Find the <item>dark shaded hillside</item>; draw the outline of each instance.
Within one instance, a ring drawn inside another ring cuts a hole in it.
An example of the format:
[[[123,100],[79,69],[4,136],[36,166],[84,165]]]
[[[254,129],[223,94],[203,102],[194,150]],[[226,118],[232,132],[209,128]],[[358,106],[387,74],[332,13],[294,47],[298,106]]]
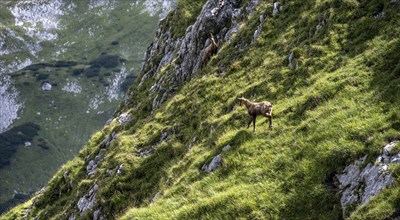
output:
[[[77,157],[63,166],[48,184],[34,199],[4,215],[4,219],[33,217],[62,219],[260,219],[390,219],[398,217],[400,212],[399,165],[391,164],[384,173],[395,177],[391,187],[382,190],[362,207],[358,200],[349,207],[342,207],[341,198],[343,190],[339,188],[338,177],[349,164],[366,155],[363,165],[373,164],[385,145],[400,138],[399,122],[400,72],[399,54],[400,44],[400,4],[396,1],[321,0],[317,1],[264,1],[214,0],[202,1],[203,5],[182,0],[161,24],[152,45],[149,47],[142,73],[110,123],[94,135]],[[256,133],[246,128],[248,117],[245,107],[239,105],[237,98],[242,96],[255,100],[268,100],[274,105],[274,129],[268,130],[267,119],[258,117]],[[218,51],[205,66],[198,66],[208,44],[208,31],[212,32],[220,46]],[[399,152],[399,144],[395,145],[393,152]],[[187,20],[178,20],[182,16]]]

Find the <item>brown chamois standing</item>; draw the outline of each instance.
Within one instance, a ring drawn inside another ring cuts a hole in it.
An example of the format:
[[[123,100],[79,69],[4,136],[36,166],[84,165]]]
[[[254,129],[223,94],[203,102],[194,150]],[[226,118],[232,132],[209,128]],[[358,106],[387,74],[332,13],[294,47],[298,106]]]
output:
[[[250,115],[250,120],[248,123],[248,129],[252,121],[253,123],[253,132],[255,132],[255,127],[256,119],[257,115],[261,115],[267,117],[269,120],[269,128],[272,129],[272,105],[271,103],[267,101],[259,102],[252,102],[242,97],[243,98],[239,98],[241,104],[243,104],[247,107],[249,115]]]
[[[210,37],[211,42],[205,49],[202,57],[201,64],[202,67],[209,61],[212,55],[216,54],[219,46],[218,45],[215,40],[213,35],[210,32],[211,39]]]

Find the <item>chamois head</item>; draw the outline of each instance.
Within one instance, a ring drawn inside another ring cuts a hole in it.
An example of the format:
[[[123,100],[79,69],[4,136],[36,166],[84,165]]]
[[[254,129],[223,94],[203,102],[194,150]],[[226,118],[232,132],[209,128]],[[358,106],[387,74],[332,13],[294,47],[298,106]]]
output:
[[[247,99],[243,97],[237,99],[241,102],[239,103],[242,104],[246,101],[247,101]]]
[[[210,36],[211,44],[215,44],[213,45],[218,46],[212,33],[210,33]]]

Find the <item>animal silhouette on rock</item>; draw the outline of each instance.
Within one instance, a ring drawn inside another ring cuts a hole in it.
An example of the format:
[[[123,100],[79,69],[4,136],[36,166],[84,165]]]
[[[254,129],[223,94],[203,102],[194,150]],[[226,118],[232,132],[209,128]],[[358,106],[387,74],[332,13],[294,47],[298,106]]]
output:
[[[202,67],[209,61],[212,56],[213,55],[217,53],[219,47],[215,40],[213,35],[210,32],[210,38],[211,42],[204,50],[204,52],[201,61],[201,67]]]
[[[259,102],[252,102],[247,99],[242,97],[243,98],[238,98],[241,104],[244,104],[248,110],[249,116],[250,114],[250,119],[248,123],[248,129],[252,121],[253,123],[253,132],[255,132],[256,128],[255,129],[256,119],[257,115],[261,115],[267,117],[269,120],[269,128],[272,129],[272,105],[271,103],[267,101]]]

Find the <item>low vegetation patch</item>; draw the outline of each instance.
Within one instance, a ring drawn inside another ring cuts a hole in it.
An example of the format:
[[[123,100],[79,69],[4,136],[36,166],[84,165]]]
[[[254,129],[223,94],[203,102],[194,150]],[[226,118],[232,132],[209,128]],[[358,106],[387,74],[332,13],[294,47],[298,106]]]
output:
[[[7,131],[0,134],[0,169],[10,164],[10,160],[12,159],[13,154],[17,151],[17,147],[23,146],[26,142],[32,142],[34,138],[38,135],[38,131],[40,130],[40,126],[34,123],[30,122],[15,127]]]

